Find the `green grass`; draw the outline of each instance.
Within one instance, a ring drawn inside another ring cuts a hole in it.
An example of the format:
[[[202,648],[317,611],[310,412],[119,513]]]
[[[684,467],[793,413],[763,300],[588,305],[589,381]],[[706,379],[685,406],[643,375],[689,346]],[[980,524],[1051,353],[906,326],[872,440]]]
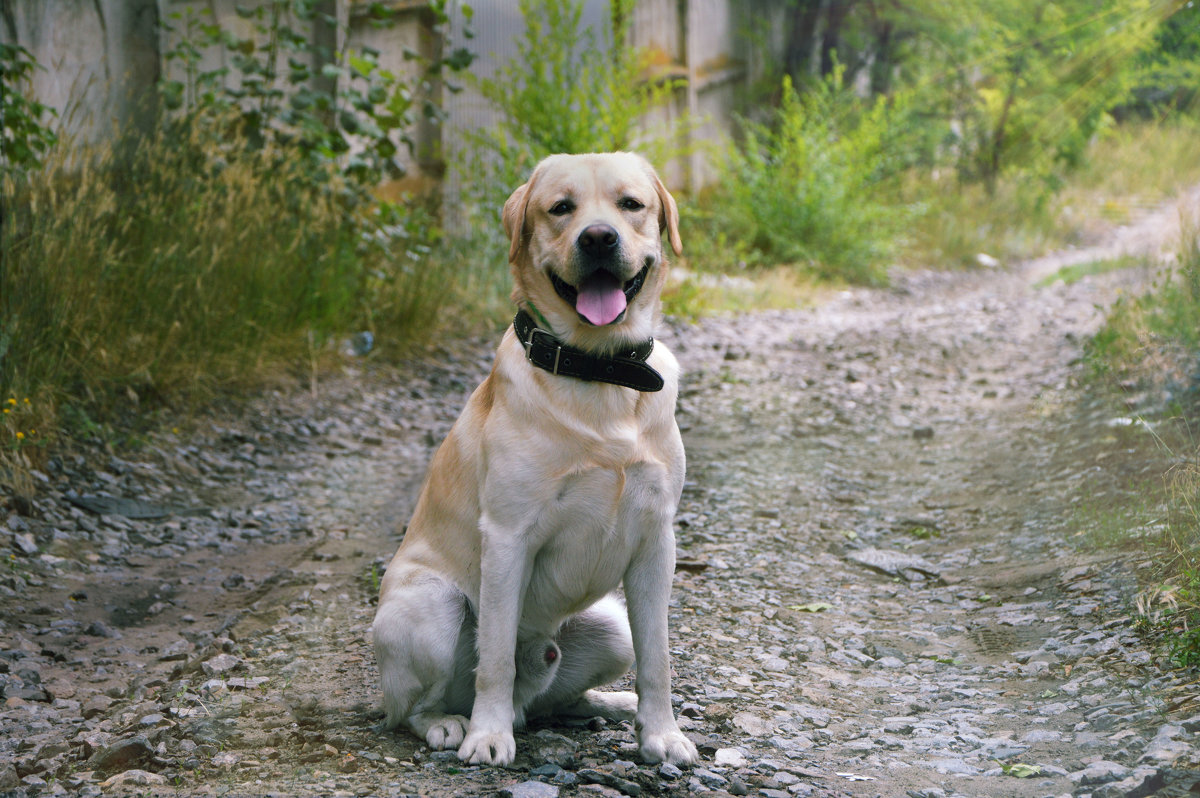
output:
[[[1064,266],[1055,273],[1042,278],[1034,284],[1036,288],[1044,288],[1059,282],[1069,285],[1079,281],[1089,276],[1099,275],[1132,267],[1144,263],[1143,259],[1130,256],[1121,256],[1116,258],[1098,260]]]
[[[1057,248],[1088,243],[1116,224],[1126,223],[1135,212],[1163,201],[1200,182],[1200,122],[1185,116],[1162,122],[1133,123],[1115,126],[1092,143],[1081,166],[1053,192],[1046,184],[1018,174],[1002,177],[991,195],[979,184],[962,184],[950,171],[911,172],[900,190],[902,201],[923,207],[906,232],[901,259],[906,265],[925,268],[974,267],[978,253],[985,253],[1006,262],[1038,256]]]
[[[1170,659],[1177,667],[1200,667],[1200,447],[1189,423],[1200,402],[1200,217],[1185,218],[1175,263],[1145,295],[1126,298],[1115,305],[1104,326],[1088,345],[1087,359],[1093,384],[1101,389],[1134,386],[1162,390],[1164,379],[1173,379],[1178,396],[1170,412],[1183,429],[1183,443],[1174,445],[1187,456],[1172,455],[1176,464],[1165,476],[1165,489],[1149,492],[1156,506],[1151,512],[1135,502],[1116,509],[1115,519],[1101,527],[1103,534],[1093,533],[1101,545],[1125,544],[1133,537],[1150,552],[1154,566],[1146,575],[1146,588],[1138,604],[1143,627],[1161,636]]]
[[[1166,519],[1156,542],[1157,565],[1137,603],[1140,620],[1146,629],[1161,636],[1167,656],[1175,666],[1183,668],[1200,668],[1200,449],[1190,461],[1170,474]]]
[[[240,147],[197,128],[182,140],[163,136],[143,143],[128,162],[118,163],[110,153],[66,155],[64,150],[45,168],[23,180],[7,177],[3,193],[5,222],[0,231],[0,400],[17,399],[0,433],[0,451],[36,456],[30,430],[37,429],[40,442],[52,437],[67,405],[85,408],[82,416],[103,419],[115,413],[191,398],[203,401],[220,389],[261,385],[264,380],[303,372],[329,358],[343,336],[370,329],[385,351],[402,352],[406,344],[427,334],[453,293],[437,260],[421,258],[419,219],[408,210],[349,203],[336,177],[315,182],[300,161],[273,152]]]

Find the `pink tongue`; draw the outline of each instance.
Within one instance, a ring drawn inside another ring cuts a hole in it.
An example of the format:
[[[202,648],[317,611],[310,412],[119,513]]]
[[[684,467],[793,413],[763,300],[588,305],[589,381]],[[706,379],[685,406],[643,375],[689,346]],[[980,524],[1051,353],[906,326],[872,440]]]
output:
[[[577,312],[594,325],[601,326],[609,324],[616,320],[626,308],[627,302],[620,283],[616,277],[605,271],[597,271],[584,280],[583,284],[579,286],[576,307]]]

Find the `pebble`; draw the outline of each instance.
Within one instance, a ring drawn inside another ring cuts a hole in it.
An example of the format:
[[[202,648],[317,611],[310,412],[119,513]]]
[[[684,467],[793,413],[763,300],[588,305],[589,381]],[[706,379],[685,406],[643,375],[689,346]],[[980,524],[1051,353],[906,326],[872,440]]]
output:
[[[557,798],[560,792],[559,787],[536,780],[530,780],[499,789],[499,794],[505,798]]]
[[[746,765],[747,759],[741,751],[731,748],[718,748],[713,755],[713,761],[715,765],[725,767],[739,768]]]
[[[129,738],[123,739],[105,747],[92,756],[86,763],[86,769],[102,772],[113,772],[129,770],[147,762],[154,756],[153,748],[144,736],[136,736]]]
[[[244,663],[236,656],[226,653],[221,653],[203,662],[201,666],[205,674],[209,676],[218,676],[242,668]]]
[[[1120,780],[1129,775],[1130,768],[1115,762],[1102,760],[1092,763],[1080,771],[1070,774],[1071,780],[1083,786],[1102,784]]]
[[[104,789],[111,789],[119,787],[142,786],[159,786],[164,785],[168,782],[163,775],[138,769],[130,769],[117,774],[105,780],[100,786]]]

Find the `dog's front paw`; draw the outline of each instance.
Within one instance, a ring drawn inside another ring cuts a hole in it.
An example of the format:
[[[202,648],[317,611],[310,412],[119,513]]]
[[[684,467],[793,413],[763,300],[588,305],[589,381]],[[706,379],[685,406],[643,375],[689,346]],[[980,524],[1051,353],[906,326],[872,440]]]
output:
[[[459,759],[470,764],[489,764],[503,766],[512,762],[515,757],[516,747],[514,738],[511,730],[493,732],[470,730],[458,750]]]
[[[678,728],[659,733],[643,732],[640,736],[640,753],[644,761],[648,763],[666,762],[678,766],[695,764],[700,759],[696,746]]]

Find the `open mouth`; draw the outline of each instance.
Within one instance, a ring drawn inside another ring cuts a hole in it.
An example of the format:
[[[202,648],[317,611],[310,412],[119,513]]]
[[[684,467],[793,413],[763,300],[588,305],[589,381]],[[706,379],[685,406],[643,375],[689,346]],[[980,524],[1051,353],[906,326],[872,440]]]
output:
[[[622,284],[608,271],[600,269],[585,278],[578,287],[570,285],[550,270],[550,278],[557,294],[575,309],[584,321],[595,326],[604,326],[619,321],[623,316],[626,308],[642,288],[652,262],[649,258],[643,269],[632,278]]]

